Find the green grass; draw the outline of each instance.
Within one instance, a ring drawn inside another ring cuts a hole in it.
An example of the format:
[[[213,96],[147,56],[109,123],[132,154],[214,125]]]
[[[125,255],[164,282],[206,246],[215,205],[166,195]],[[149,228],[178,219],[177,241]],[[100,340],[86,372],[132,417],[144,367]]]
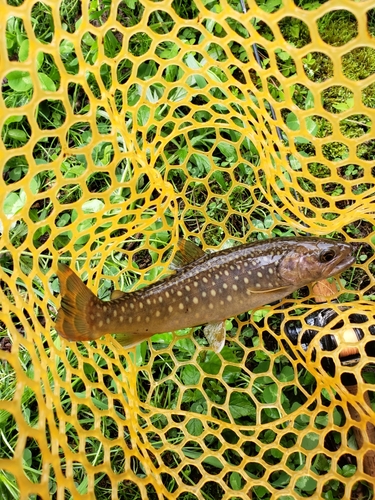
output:
[[[271,490],[286,488],[293,474],[303,468],[323,477],[332,468],[331,457],[315,453],[308,470],[305,458],[315,443],[316,434],[305,436],[305,453],[290,453],[297,440],[296,432],[283,433],[279,445],[272,430],[266,430],[252,441],[250,428],[257,423],[255,411],[257,404],[266,405],[258,423],[265,424],[279,420],[280,412],[271,406],[280,397],[285,414],[293,414],[316,391],[316,380],[301,362],[295,369],[290,360],[295,354],[279,355],[282,313],[269,317],[266,309],[257,312],[235,339],[227,344],[220,357],[204,349],[197,354],[197,348],[184,331],[174,344],[173,355],[162,351],[171,344],[171,334],[159,335],[153,344],[157,353],[150,362],[150,352],[144,344],[137,348],[134,360],[138,367],[137,390],[139,401],[155,408],[151,420],[154,430],[146,436],[156,455],[163,444],[175,446],[188,436],[179,453],[165,449],[159,458],[171,471],[186,461],[178,476],[184,485],[194,486],[205,473],[213,478],[200,489],[205,500],[221,498],[224,490],[214,479],[227,463],[234,469],[242,462],[235,447],[240,435],[229,427],[232,418],[249,438],[241,447],[248,460],[240,474],[236,469],[225,476],[224,481],[234,497],[248,479],[262,478],[266,472],[258,457],[273,467],[289,452],[286,469],[274,472],[268,479]],[[233,242],[296,234],[280,217],[276,219],[263,190],[267,184],[261,170],[261,153],[246,132],[249,126],[256,131],[260,123],[256,112],[252,109],[250,125],[245,111],[246,99],[239,84],[226,91],[223,86],[227,77],[214,63],[202,72],[200,48],[203,35],[198,26],[179,29],[176,37],[192,50],[186,52],[184,64],[191,72],[188,82],[192,90],[191,107],[179,103],[187,90],[178,83],[184,75],[184,65],[167,64],[159,82],[153,81],[162,61],[172,60],[179,46],[168,38],[156,47],[157,61],[148,54],[153,39],[141,30],[128,39],[128,53],[139,59],[136,77],[145,85],[133,84],[125,94],[117,87],[112,99],[127,131],[144,130],[136,136],[139,149],[150,150],[161,136],[169,140],[155,161],[155,168],[174,188],[178,204],[177,213],[186,230],[214,248],[229,239]],[[36,141],[32,153],[37,169],[22,154],[14,157],[3,167],[3,181],[15,188],[2,204],[4,214],[12,218],[26,203],[26,193],[16,185],[33,169],[30,191],[39,198],[28,212],[29,220],[39,226],[32,236],[33,249],[22,246],[30,227],[21,218],[11,228],[8,236],[14,250],[0,249],[0,265],[10,278],[17,258],[22,271],[28,276],[35,268],[35,251],[39,251],[39,270],[46,273],[54,264],[48,245],[59,251],[63,262],[71,263],[71,255],[63,249],[73,239],[79,262],[87,261],[87,245],[101,253],[104,234],[123,235],[134,220],[130,210],[142,210],[149,227],[123,242],[126,258],[118,249],[107,256],[103,272],[109,278],[102,281],[97,295],[109,299],[114,277],[123,272],[119,284],[123,290],[135,289],[140,277],[154,282],[161,273],[159,256],[170,242],[170,233],[147,204],[156,205],[159,194],[153,191],[150,178],[141,176],[135,189],[113,186],[106,168],[111,162],[116,148],[125,151],[121,136],[115,146],[106,136],[113,126],[104,107],[98,108],[95,125],[103,140],[98,144],[92,144],[93,130],[85,116],[93,110],[85,88],[72,80],[67,89],[71,109],[67,110],[58,98],[42,100],[35,110],[36,125],[45,132],[57,129],[66,121],[69,110],[81,118],[68,129],[67,140],[72,149],[92,145],[92,157],[98,171],[87,176],[88,159],[84,153],[63,157],[58,135]],[[332,140],[321,148],[328,164],[315,162],[315,139],[329,138],[333,127],[327,119],[314,114],[314,98],[307,85],[293,83],[285,90],[275,76],[266,80],[270,97],[265,107],[270,114],[272,100],[283,102],[288,91],[295,108],[282,110],[285,131],[306,128],[309,137],[297,137],[295,146],[300,155],[311,159],[308,170],[314,180],[300,176],[298,180],[303,195],[311,197],[313,208],[325,208],[325,200],[316,195],[316,182],[327,179],[322,191],[343,210],[347,205],[340,179],[351,179],[356,194],[366,193],[372,186],[362,181],[363,168],[351,162],[337,168],[334,162],[345,161],[349,152],[344,140],[368,134],[372,124],[369,115],[355,113],[339,121],[343,140]],[[113,362],[111,374],[105,358],[96,353],[91,358],[81,345],[66,351],[67,362],[74,370],[70,390],[83,400],[77,409],[77,426],[66,425],[66,441],[73,452],[78,451],[80,427],[87,431],[95,428],[95,415],[86,402],[86,381],[100,382],[96,368],[108,369],[102,381],[104,388],[94,387],[89,400],[103,415],[100,419],[100,432],[108,441],[121,437],[128,447],[133,446],[122,401],[128,397],[114,376],[122,381],[126,361],[106,352]],[[85,33],[76,47],[67,37],[59,47],[60,54],[39,51],[35,56],[39,82],[31,82],[29,72],[9,71],[2,83],[2,94],[5,105],[18,111],[32,99],[37,83],[45,91],[56,92],[62,81],[55,59],[59,56],[69,76],[79,75],[78,50],[91,67],[98,63],[99,49],[95,28],[104,25],[112,6],[110,1],[91,2],[88,14],[92,30]],[[357,35],[357,23],[350,11],[340,10],[319,17],[318,30],[325,43],[334,47],[346,44]],[[109,64],[102,62],[99,83],[93,73],[86,72],[87,86],[95,97],[101,97],[101,85],[109,92],[115,76],[121,88],[134,73],[133,62],[123,56],[112,73]],[[233,29],[249,46],[249,31],[233,14],[226,27],[205,17],[201,24],[218,39],[205,48],[211,60],[224,64],[227,58],[221,39],[225,30]],[[342,59],[343,74],[350,80],[362,80],[375,71],[375,50],[363,46],[347,53]],[[23,62],[29,57],[29,42],[22,18],[14,16],[7,19],[6,32],[8,60]],[[6,149],[15,151],[33,139],[28,117],[18,114],[6,119],[1,132]],[[56,31],[49,7],[38,1],[31,10],[31,21],[36,38],[48,47]],[[313,50],[302,61],[306,76],[313,82],[324,82],[333,76],[333,63],[327,55]],[[353,94],[345,85],[331,85],[322,94],[322,106],[334,116],[353,107]],[[303,47],[312,41],[308,25],[292,15],[279,22],[280,31],[289,46]],[[12,458],[18,437],[18,428],[11,411],[0,411],[0,458]],[[271,54],[260,44],[258,48],[263,68],[268,68],[270,57],[275,57],[280,74],[290,79],[296,75],[296,64],[286,47]],[[43,468],[38,441],[29,438],[25,446],[23,468],[29,480],[37,484]],[[60,5],[61,25],[68,35],[77,32],[83,14],[78,0],[64,0]],[[110,468],[119,476],[127,467],[139,478],[145,477],[144,467],[134,456],[127,465],[122,448],[116,444],[110,447]],[[141,2],[130,0],[117,4],[116,20],[126,27],[137,26],[145,10]],[[355,474],[355,465],[342,459],[337,470],[342,479],[325,485],[323,499],[341,499],[346,477]],[[12,401],[16,388],[16,374],[9,362],[0,363],[0,400]],[[29,387],[24,387],[21,400],[22,416],[32,428],[39,420],[37,397]],[[367,274],[350,270],[341,275],[349,292],[339,300],[351,300],[356,291],[370,286]],[[242,69],[250,55],[238,41],[230,41],[229,48],[239,62],[229,70],[240,85],[247,81]],[[167,35],[173,28],[174,20],[162,9],[152,12],[147,21],[152,32]],[[88,462],[94,466],[105,463],[102,441],[89,435],[84,444]],[[103,48],[107,62],[118,56],[124,41],[120,32],[107,30]],[[17,479],[4,470],[0,474],[0,497],[19,499]],[[77,228],[82,234],[78,239],[69,226],[78,219],[78,211],[67,204],[80,201],[84,185],[93,199],[83,206],[83,219]],[[205,425],[216,431],[215,418],[229,425],[220,438],[206,433],[203,446],[213,454],[197,466],[204,451],[199,441]],[[47,220],[54,208],[48,192],[56,184],[56,160],[64,180],[60,188],[54,229]],[[105,473],[95,473],[95,498],[105,500],[111,496],[111,480]],[[141,498],[139,486],[128,479],[119,483],[118,498],[131,500]],[[194,2],[174,0],[173,7],[181,19],[195,19],[198,13]],[[78,492],[87,493],[89,476],[83,464],[76,462],[72,471]],[[374,230],[368,223],[355,221],[342,230],[354,239],[361,239]],[[115,178],[124,184],[134,177],[134,166],[124,159],[115,166]],[[300,496],[312,496],[316,488],[316,480],[300,478],[295,489]],[[358,158],[374,162],[374,140],[363,141],[358,147]],[[263,20],[252,18],[253,26],[266,41],[275,39],[271,28]],[[104,206],[100,194],[111,190],[112,208],[98,224],[95,214]],[[370,111],[375,107],[375,84],[364,87],[361,100]],[[23,371],[32,379],[34,370],[29,352],[22,349],[18,354]],[[61,405],[66,415],[72,412],[71,392],[60,390]],[[166,490],[172,493],[178,488],[173,474],[163,473],[161,478]],[[258,5],[267,12],[275,12],[282,6],[280,1],[259,0]],[[328,412],[321,412],[315,426],[318,432],[331,425]],[[270,499],[273,493],[262,486],[253,486],[253,498]],[[294,418],[294,429],[301,431],[308,427],[308,415]],[[296,1],[300,9],[315,10],[323,1]],[[250,77],[255,89],[262,90],[264,83],[254,67]],[[222,119],[220,130],[206,125],[213,111]],[[61,359],[56,359],[58,376],[65,381],[68,367]],[[164,409],[175,410],[175,426],[168,429]],[[56,498],[56,474],[51,469],[49,489],[51,498]],[[201,328],[192,332],[198,346],[207,347]],[[344,415],[336,408],[332,419],[338,428],[343,425]],[[35,277],[32,291],[42,301],[44,291]],[[368,12],[368,32],[375,34],[374,10]],[[237,320],[229,320],[226,328],[234,338],[237,333]],[[218,84],[209,88],[212,104],[206,95],[207,75]],[[79,365],[75,350],[85,359],[81,376],[76,375]],[[367,246],[357,257],[364,262],[373,252]],[[218,452],[225,442],[233,445],[218,460]],[[85,232],[95,224],[97,236],[91,240]],[[183,493],[178,500],[193,500],[198,497],[192,493]],[[302,124],[297,110],[312,111]],[[24,328],[21,319],[11,314],[16,328]],[[19,277],[16,282],[21,294],[28,291]],[[165,212],[165,222],[172,227],[173,213]],[[151,485],[147,485],[148,498],[158,498]],[[166,100],[164,82],[174,85]],[[300,170],[298,158],[291,158],[292,169]],[[139,410],[139,427],[149,426]],[[5,283],[2,290],[10,301],[14,300]],[[180,397],[182,410],[189,415],[187,419],[177,412]],[[66,469],[66,460],[60,448],[61,468]],[[333,221],[335,213],[328,210],[323,217]],[[339,447],[341,435],[338,431],[332,440]],[[295,316],[307,312],[309,304],[304,304]],[[21,0],[8,0],[8,5],[21,6]],[[235,110],[235,130],[228,121]],[[245,360],[243,346],[253,349]],[[209,415],[213,420],[207,424],[199,417]],[[55,279],[50,286],[57,294],[59,288]],[[281,203],[274,192],[273,202],[281,209]],[[307,290],[301,290],[293,298],[303,298]],[[7,335],[6,326],[0,323],[2,337]],[[184,130],[192,125],[192,116],[199,128]],[[246,313],[239,318],[248,323],[251,317]],[[229,2],[240,13],[240,2]],[[213,2],[206,7],[215,11],[219,5]],[[65,499],[74,498],[74,493],[66,490]],[[228,388],[233,390],[224,409]],[[253,92],[254,109],[260,105]],[[328,179],[333,172],[338,174],[334,182]],[[273,377],[264,374],[272,365]],[[370,498],[371,485],[363,485]],[[141,98],[144,104],[134,111]],[[352,434],[348,442],[355,448]],[[49,384],[55,384],[50,371]],[[342,237],[337,231],[329,236]]]

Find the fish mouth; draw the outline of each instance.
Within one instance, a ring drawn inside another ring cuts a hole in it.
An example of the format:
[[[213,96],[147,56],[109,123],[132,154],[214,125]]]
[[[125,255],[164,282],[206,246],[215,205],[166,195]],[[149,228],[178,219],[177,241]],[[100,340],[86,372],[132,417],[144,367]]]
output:
[[[347,243],[344,248],[341,249],[345,251],[343,251],[330,263],[329,270],[334,274],[341,272],[352,265],[355,261],[355,256],[353,255],[354,247]]]

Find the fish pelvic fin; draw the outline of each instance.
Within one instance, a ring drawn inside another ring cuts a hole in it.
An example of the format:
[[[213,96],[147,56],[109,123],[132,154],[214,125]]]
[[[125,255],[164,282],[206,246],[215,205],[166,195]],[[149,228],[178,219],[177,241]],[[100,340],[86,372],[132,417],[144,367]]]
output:
[[[90,308],[101,302],[89,289],[74,272],[74,271],[65,264],[59,263],[57,274],[60,284],[61,302],[61,306],[58,312],[55,325],[56,330],[60,336],[70,341],[81,341],[92,340],[100,337],[103,333],[97,332],[95,326],[88,321]]]
[[[216,322],[207,324],[204,328],[204,334],[208,342],[210,347],[215,353],[219,353],[223,348],[225,344],[226,335],[225,320],[220,322]]]

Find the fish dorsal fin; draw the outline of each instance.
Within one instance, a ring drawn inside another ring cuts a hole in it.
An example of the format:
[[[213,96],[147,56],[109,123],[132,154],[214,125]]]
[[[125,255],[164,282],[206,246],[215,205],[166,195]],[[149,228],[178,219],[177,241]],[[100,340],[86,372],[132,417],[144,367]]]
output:
[[[189,240],[184,239],[180,238],[178,242],[178,250],[175,255],[172,262],[169,267],[172,270],[178,270],[182,268],[186,265],[191,263],[201,258],[205,253],[202,249]]]

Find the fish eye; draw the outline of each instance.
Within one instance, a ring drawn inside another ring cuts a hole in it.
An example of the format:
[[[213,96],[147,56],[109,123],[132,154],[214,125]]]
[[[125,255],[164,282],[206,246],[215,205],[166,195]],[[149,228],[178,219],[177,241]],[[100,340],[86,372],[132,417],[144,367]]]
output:
[[[322,263],[326,263],[330,262],[334,259],[336,254],[335,253],[333,250],[329,250],[327,251],[321,252],[319,256],[319,261]]]

